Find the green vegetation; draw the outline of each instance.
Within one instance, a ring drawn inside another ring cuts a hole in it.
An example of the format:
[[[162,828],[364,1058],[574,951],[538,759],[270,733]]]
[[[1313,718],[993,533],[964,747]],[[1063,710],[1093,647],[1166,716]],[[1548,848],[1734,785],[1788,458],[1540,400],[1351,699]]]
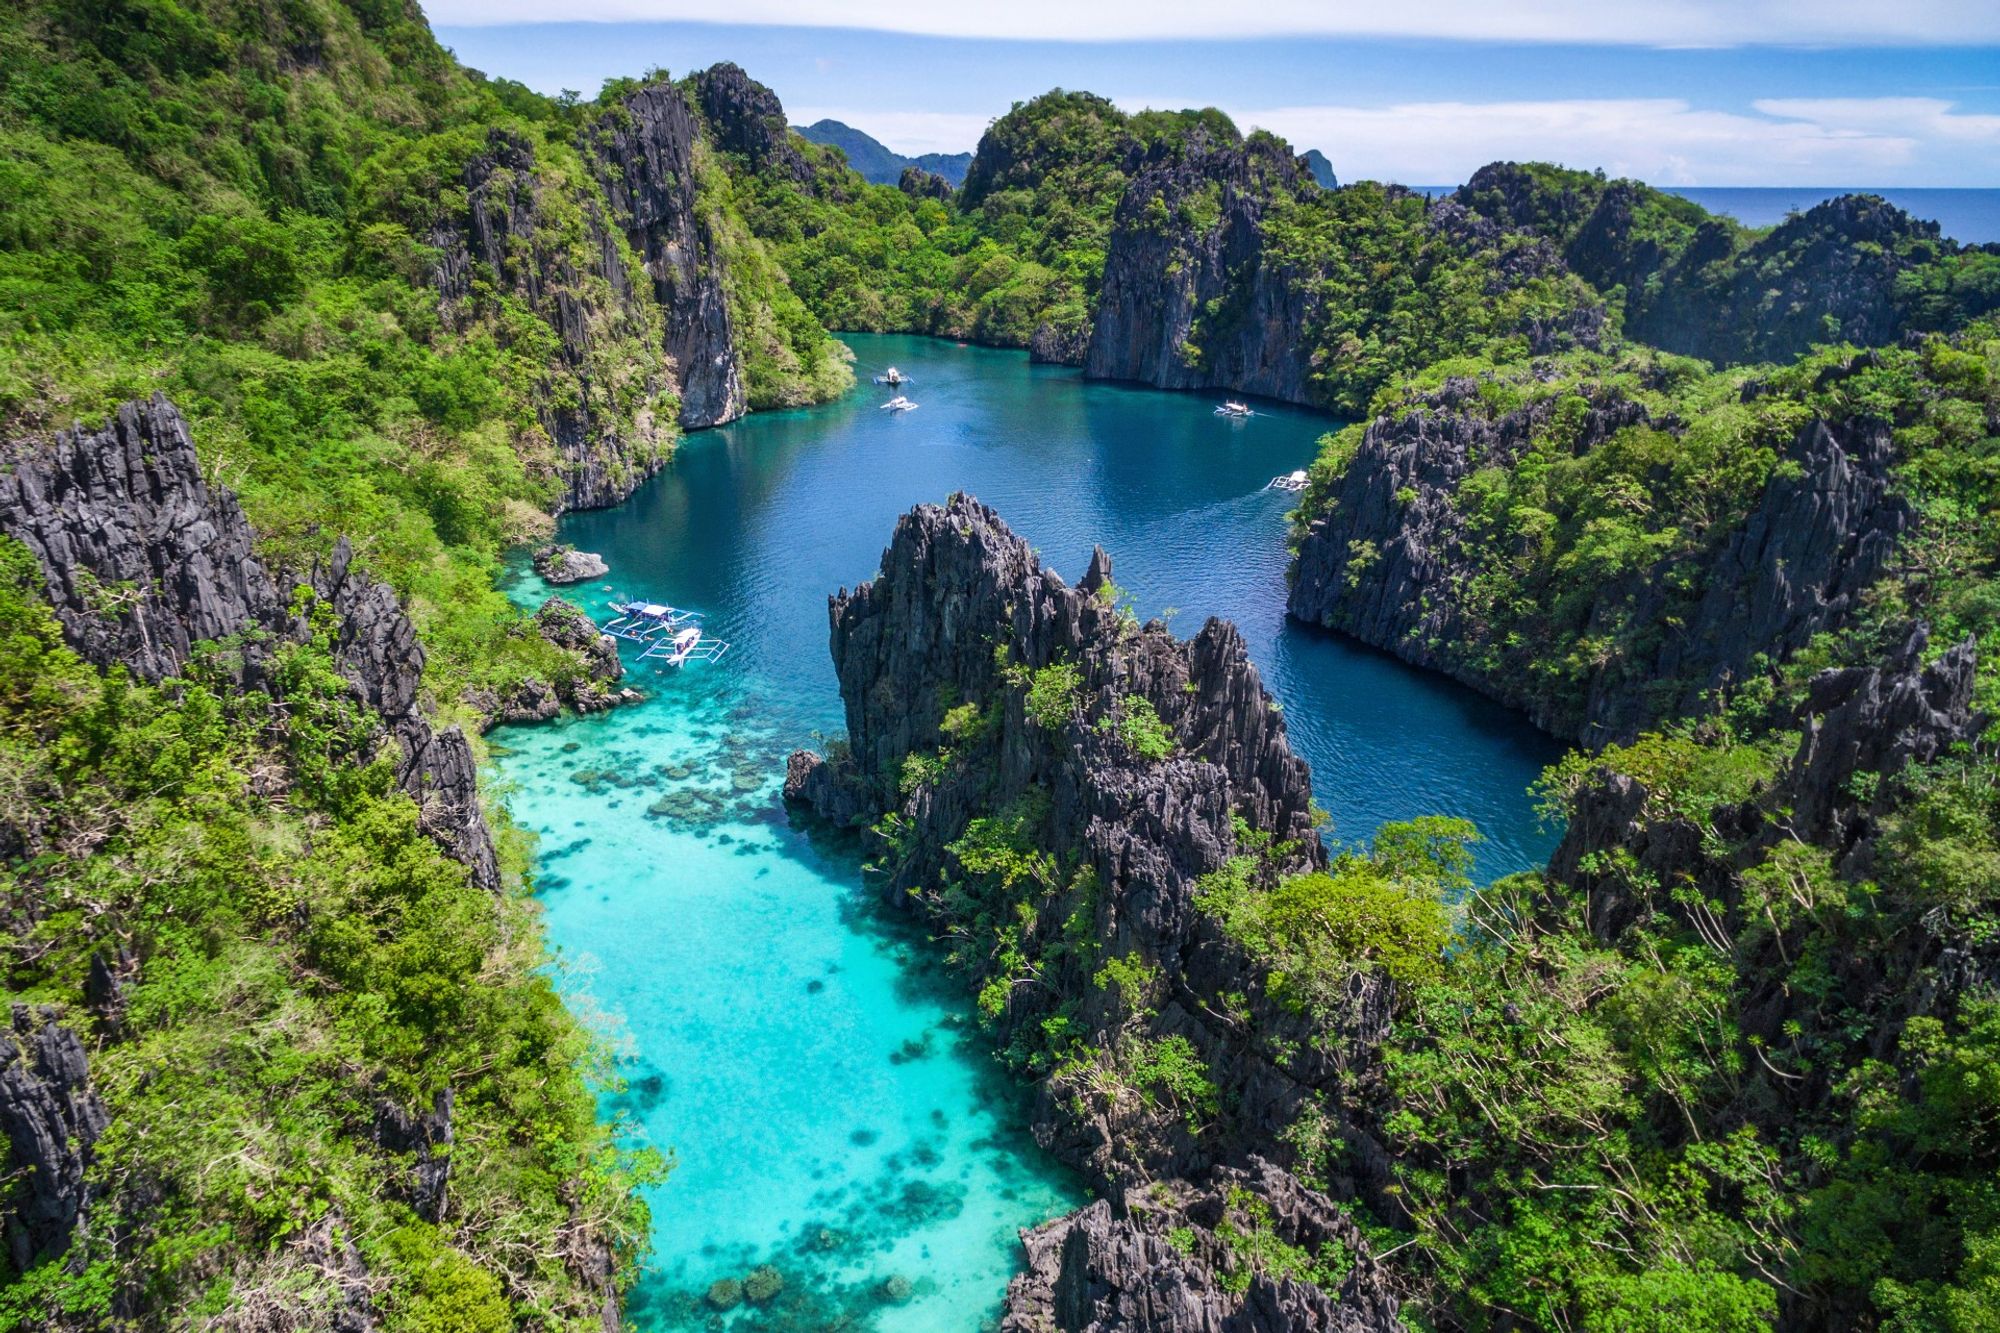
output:
[[[509,849],[517,887],[498,897],[479,888],[418,829],[418,807],[393,786],[391,757],[361,749],[368,728],[323,639],[278,649],[275,674],[287,707],[231,683],[226,644],[179,679],[148,686],[90,668],[64,646],[30,554],[0,542],[0,836],[9,995],[81,1014],[91,956],[128,950],[145,964],[126,985],[121,1036],[94,1051],[91,1073],[112,1117],[97,1150],[90,1224],[67,1257],[7,1278],[0,1307],[7,1326],[102,1327],[110,1300],[211,1318],[264,1318],[299,1327],[340,1295],[297,1236],[357,1246],[387,1314],[411,1328],[583,1327],[600,1304],[561,1239],[589,1237],[629,1258],[644,1245],[646,1213],[629,1188],[658,1172],[657,1160],[619,1156],[585,1079],[609,1077],[606,1056],[566,1010],[544,967],[531,906],[517,886],[522,847]],[[376,1148],[354,1127],[372,1124],[378,1101],[424,1110],[445,1089],[455,1093],[447,1220],[422,1221],[403,1198],[409,1160]]]
[[[1534,425],[1525,446],[1482,458],[1447,500],[1463,519],[1468,574],[1449,589],[1466,634],[1453,648],[1552,709],[1593,681],[1626,693],[1654,689],[1678,717],[1628,744],[1570,756],[1545,774],[1541,796],[1556,819],[1614,774],[1637,784],[1639,820],[1667,867],[1617,850],[1588,855],[1564,885],[1522,875],[1465,895],[1458,933],[1440,955],[1434,917],[1383,917],[1383,930],[1432,965],[1401,968],[1396,1036],[1383,1050],[1395,1107],[1385,1118],[1398,1209],[1415,1233],[1404,1259],[1422,1287],[1409,1312],[1446,1327],[1764,1329],[1786,1314],[1798,1326],[1976,1329],[2000,1319],[1991,1273],[1995,1147],[1971,1127],[1987,1120],[1995,1010],[1987,981],[1947,981],[1920,958],[1989,948],[2000,916],[2000,808],[1990,755],[1953,753],[1894,777],[1861,772],[1840,795],[1876,812],[1874,855],[1863,864],[1789,830],[1794,816],[1775,793],[1799,745],[1798,714],[1815,672],[1882,662],[1919,620],[1933,627],[1932,654],[1970,637],[1980,649],[1975,692],[1990,719],[2000,677],[2000,537],[1992,501],[2000,473],[2000,335],[1977,322],[1956,333],[1873,354],[1836,346],[1753,376],[1639,351],[1514,365],[1447,362],[1377,396],[1377,412],[1420,409],[1447,379],[1471,380],[1456,410],[1491,420],[1522,411]],[[1769,482],[1793,470],[1789,444],[1811,420],[1891,422],[1890,484],[1915,515],[1892,567],[1838,629],[1709,693],[1647,675],[1657,646],[1691,618],[1710,560]],[[1285,885],[1261,893],[1253,865],[1214,877],[1203,903],[1267,960],[1277,994],[1295,999],[1309,935],[1285,930]],[[1329,439],[1305,503],[1326,505],[1360,442],[1355,429]],[[1577,430],[1586,410],[1623,399],[1641,403],[1652,421],[1586,440]],[[1381,890],[1364,878],[1337,900],[1355,914]],[[1946,988],[1909,1009],[1886,997],[1909,985]]]
[[[1376,396],[1375,415],[1436,410],[1430,398],[1447,379],[1472,379],[1478,396],[1450,410],[1493,421],[1516,413],[1527,423],[1524,446],[1484,459],[1444,498],[1465,525],[1460,556],[1468,568],[1453,588],[1454,657],[1513,701],[1539,704],[1556,729],[1576,733],[1590,691],[1635,695],[1660,713],[1684,705],[1708,683],[1659,671],[1660,649],[1696,619],[1719,549],[1735,534],[1774,478],[1800,475],[1792,444],[1811,420],[1895,420],[1894,488],[1928,518],[1906,546],[1915,578],[1885,581],[1871,592],[1862,620],[1886,637],[1923,601],[1940,643],[1992,635],[1996,621],[1986,584],[1949,575],[1986,566],[2000,546],[1990,515],[1994,462],[1987,414],[2000,389],[2000,334],[1977,323],[1959,334],[1857,358],[1854,348],[1828,347],[1780,370],[1710,372],[1700,363],[1640,350],[1497,366],[1476,360],[1447,361]],[[1294,519],[1296,537],[1331,504],[1366,429],[1356,424],[1327,439]],[[1591,411],[1622,402],[1639,403],[1649,420],[1588,440],[1581,429]],[[1750,680],[1732,702],[1739,712],[1768,702]],[[1794,678],[1825,663],[1822,653],[1808,651],[1785,670]]]
[[[1239,1293],[1247,1291],[1252,1276],[1260,1273],[1274,1280],[1288,1279],[1307,1283],[1336,1294],[1352,1268],[1353,1256],[1337,1242],[1329,1242],[1316,1252],[1284,1242],[1276,1232],[1269,1203],[1239,1186],[1228,1191],[1226,1213],[1215,1232],[1227,1255],[1223,1281],[1224,1288]]]
[[[1160,717],[1154,705],[1142,695],[1125,695],[1120,702],[1117,716],[1101,718],[1097,728],[1102,731],[1115,731],[1121,741],[1132,753],[1145,760],[1156,762],[1172,757],[1177,747],[1172,731]]]
[[[1523,228],[1552,242],[1570,268],[1609,298],[1628,337],[1719,362],[1788,360],[1818,343],[1849,339],[1885,344],[1904,331],[1949,332],[2000,308],[2000,255],[1943,241],[1931,225],[1909,219],[1873,195],[1831,201],[1764,231],[1751,230],[1678,196],[1635,182],[1541,164],[1501,163],[1481,169],[1460,196],[1467,206],[1510,228]]]

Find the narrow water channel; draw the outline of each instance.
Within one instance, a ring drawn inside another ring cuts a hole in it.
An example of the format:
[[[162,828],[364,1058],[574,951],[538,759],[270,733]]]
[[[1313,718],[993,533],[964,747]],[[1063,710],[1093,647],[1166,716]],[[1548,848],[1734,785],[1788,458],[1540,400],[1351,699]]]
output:
[[[920,938],[871,908],[851,854],[791,830],[777,795],[786,753],[842,725],[827,645],[826,594],[871,577],[899,513],[963,489],[992,505],[1070,579],[1101,542],[1142,617],[1169,612],[1183,634],[1212,614],[1238,622],[1341,838],[1365,839],[1381,822],[1426,813],[1463,814],[1481,827],[1480,870],[1489,876],[1541,862],[1552,836],[1536,825],[1525,789],[1558,747],[1501,708],[1373,652],[1283,619],[1286,497],[1263,484],[1309,461],[1327,418],[1271,406],[1245,422],[1215,417],[1206,398],[1084,382],[1076,371],[1029,365],[1026,356],[922,339],[854,336],[861,388],[829,407],[764,415],[687,439],[673,464],[619,508],[566,518],[561,536],[611,563],[606,587],[698,610],[730,652],[679,671],[627,662],[649,702],[600,717],[495,733],[509,807],[539,837],[548,928],[575,996],[619,1033],[628,1088],[618,1103],[678,1165],[655,1195],[655,1265],[633,1301],[634,1323],[651,1328],[975,1330],[994,1314],[1017,1257],[1016,1232],[1079,1203],[1078,1188],[1024,1136],[1019,1095],[985,1058],[966,1005]],[[716,1317],[703,1292],[768,1264],[784,1285],[773,1299]],[[893,363],[908,373],[915,412],[886,412],[865,377]],[[600,614],[608,593],[590,584],[567,593]],[[524,574],[512,592],[534,603],[549,590]]]

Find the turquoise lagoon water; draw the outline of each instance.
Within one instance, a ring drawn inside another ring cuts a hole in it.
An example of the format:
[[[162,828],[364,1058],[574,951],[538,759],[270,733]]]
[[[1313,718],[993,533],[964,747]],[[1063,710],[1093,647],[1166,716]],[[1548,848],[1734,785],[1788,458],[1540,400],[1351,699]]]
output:
[[[619,508],[566,518],[562,537],[609,560],[609,582],[568,591],[598,612],[610,588],[697,609],[732,649],[720,662],[673,671],[626,659],[649,702],[602,716],[497,734],[509,808],[539,835],[546,922],[576,999],[618,1033],[627,1088],[614,1103],[678,1164],[654,1197],[656,1257],[632,1304],[636,1323],[657,1328],[973,1330],[992,1317],[1018,1259],[1017,1231],[1077,1205],[1079,1188],[1026,1138],[1021,1096],[985,1057],[965,1003],[922,939],[871,906],[852,849],[792,830],[777,796],[786,753],[842,726],[827,642],[826,595],[871,577],[899,513],[962,488],[994,506],[1066,577],[1078,576],[1101,541],[1142,616],[1172,610],[1183,634],[1214,613],[1239,623],[1341,837],[1364,838],[1383,821],[1431,812],[1466,815],[1486,832],[1480,868],[1491,875],[1545,859],[1552,835],[1535,824],[1524,789],[1557,747],[1517,719],[1466,691],[1283,616],[1286,496],[1263,484],[1309,461],[1328,419],[1275,406],[1242,423],[1214,417],[1208,398],[1086,382],[1074,371],[1030,365],[1024,355],[911,338],[851,337],[864,385],[828,407],[765,415],[688,438],[672,466]],[[786,1280],[775,1302],[717,1319],[698,1304],[709,1283],[766,1262]],[[865,377],[892,363],[911,373],[915,413],[886,413]],[[513,591],[532,602],[548,590],[524,574]],[[907,1299],[890,1299],[890,1278],[909,1284]]]

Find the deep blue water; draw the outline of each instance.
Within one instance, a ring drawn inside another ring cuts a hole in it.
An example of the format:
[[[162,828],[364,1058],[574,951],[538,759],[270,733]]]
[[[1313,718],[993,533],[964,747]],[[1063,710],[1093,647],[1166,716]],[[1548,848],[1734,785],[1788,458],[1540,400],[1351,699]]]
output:
[[[1286,497],[1263,484],[1309,461],[1330,419],[1272,405],[1245,423],[1214,417],[1210,398],[1084,382],[1076,371],[1030,365],[1025,355],[905,337],[852,337],[863,386],[829,407],[764,415],[688,438],[672,465],[620,508],[566,518],[562,537],[609,560],[609,581],[569,593],[599,611],[612,588],[700,610],[732,650],[719,662],[674,670],[628,662],[650,702],[599,717],[500,733],[501,769],[515,817],[540,834],[547,924],[574,1000],[618,1038],[631,1089],[616,1100],[679,1165],[654,1198],[656,1263],[634,1306],[642,1325],[705,1327],[696,1299],[710,1282],[770,1262],[787,1282],[773,1306],[729,1315],[731,1328],[829,1327],[837,1313],[883,1329],[974,1329],[995,1308],[1018,1255],[1014,1232],[1076,1205],[1077,1188],[1024,1138],[1020,1103],[985,1059],[963,1003],[924,945],[870,909],[849,851],[818,846],[788,826],[776,793],[786,752],[842,725],[827,643],[826,595],[872,576],[898,514],[962,488],[994,506],[1063,575],[1076,578],[1100,541],[1142,616],[1169,612],[1183,634],[1213,613],[1237,620],[1341,837],[1364,838],[1384,821],[1426,813],[1463,814],[1485,831],[1479,866],[1490,875],[1539,863],[1552,840],[1533,820],[1525,788],[1558,747],[1514,717],[1465,690],[1283,617]],[[885,413],[866,376],[893,362],[912,374],[917,412]],[[523,575],[515,593],[534,600],[547,590]],[[888,1299],[891,1277],[911,1283],[909,1300]]]

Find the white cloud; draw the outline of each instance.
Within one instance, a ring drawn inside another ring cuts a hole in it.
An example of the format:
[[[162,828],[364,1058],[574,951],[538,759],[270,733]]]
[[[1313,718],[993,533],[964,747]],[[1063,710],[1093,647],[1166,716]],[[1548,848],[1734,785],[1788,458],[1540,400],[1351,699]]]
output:
[[[1946,102],[1922,99],[1775,100],[1755,103],[1756,115],[1697,108],[1683,99],[1632,99],[1420,103],[1373,108],[1335,105],[1227,109],[1240,126],[1269,128],[1300,148],[1316,147],[1327,153],[1342,180],[1372,178],[1423,184],[1459,183],[1481,164],[1502,159],[1549,161],[1672,185],[1789,185],[1889,184],[1918,177],[1965,180],[2000,177],[2000,117],[1956,114]]]
[[[796,126],[808,125],[822,119],[834,119],[864,132],[898,153],[913,157],[931,152],[955,153],[972,150],[993,118],[989,115],[847,109],[815,106],[786,107],[787,121]]]
[[[427,0],[423,8],[435,25],[479,25],[520,22],[678,20],[790,26],[845,27],[947,36],[1081,41],[1189,37],[1240,38],[1278,35],[1378,36],[1693,47],[1765,43],[1781,45],[2000,45],[2000,5],[1987,0],[1654,0],[1400,0],[1260,0],[1253,4],[1220,5],[1211,0],[959,0],[949,5],[910,0],[708,0],[571,0],[559,6],[544,0]]]

